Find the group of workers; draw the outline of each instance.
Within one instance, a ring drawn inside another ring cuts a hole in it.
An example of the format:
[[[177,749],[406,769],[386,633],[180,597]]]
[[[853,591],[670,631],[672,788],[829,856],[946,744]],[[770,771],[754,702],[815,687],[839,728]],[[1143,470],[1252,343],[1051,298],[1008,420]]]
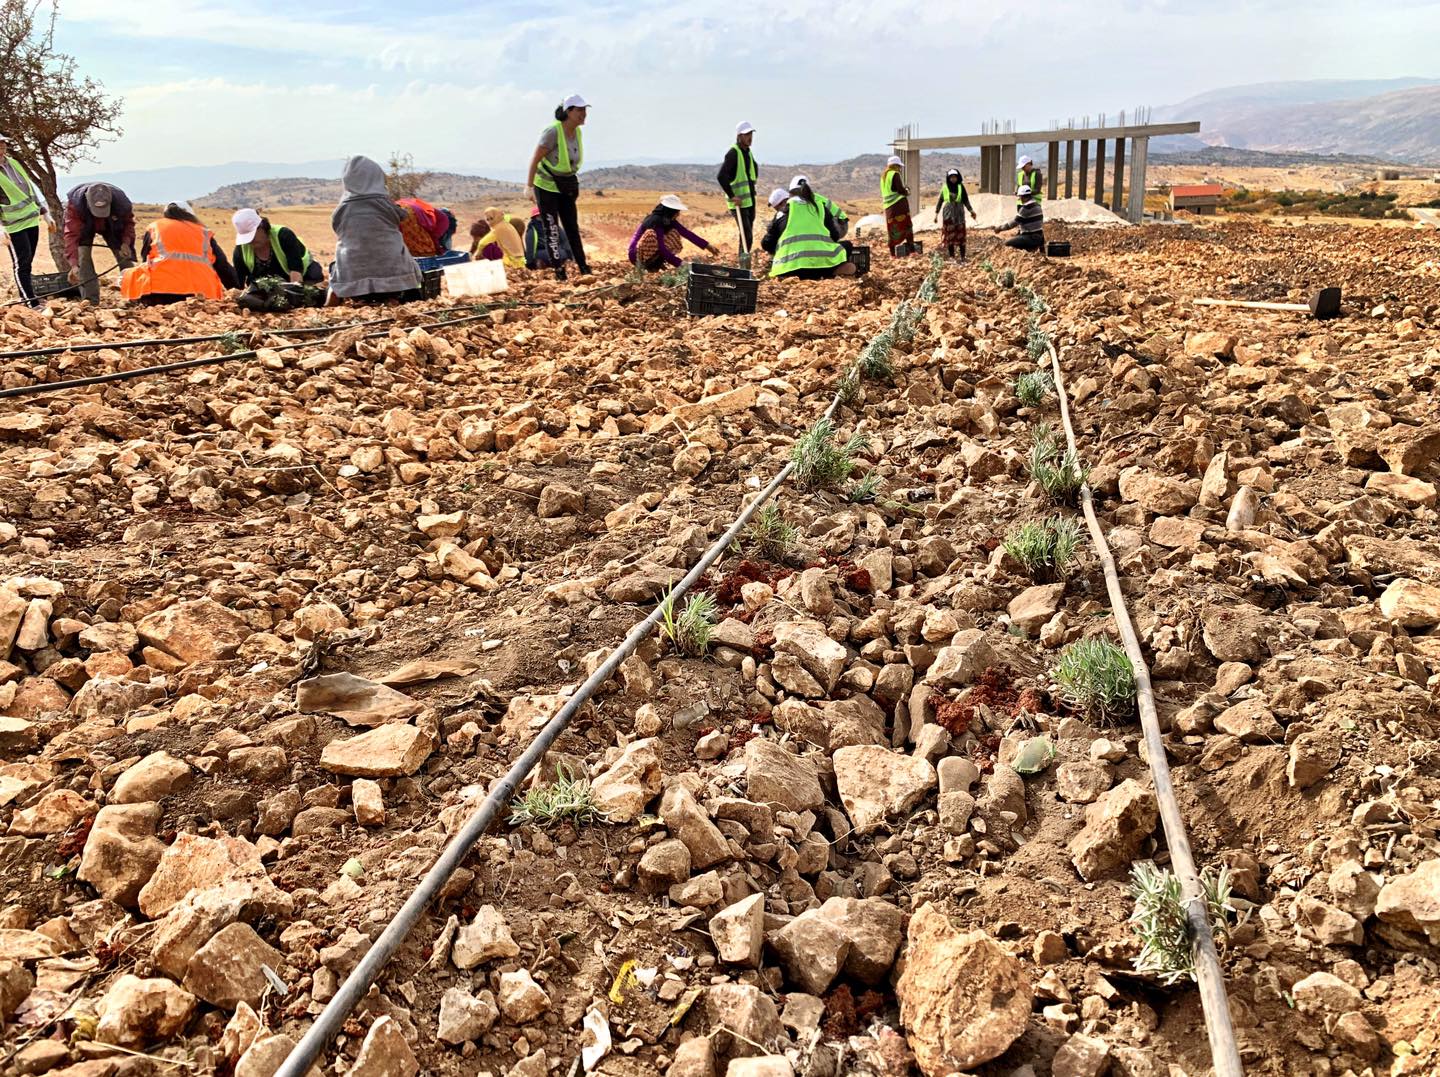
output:
[[[534,207],[527,222],[493,207],[470,230],[469,252],[450,249],[458,225],[454,213],[415,197],[392,199],[382,167],[368,157],[354,156],[344,166],[341,198],[331,218],[338,245],[327,274],[292,229],[275,226],[254,207],[234,214],[235,247],[228,260],[213,235],[185,202],[172,202],[142,236],[138,252],[134,206],[115,185],[96,181],[74,187],[65,198],[63,236],[70,281],[88,301],[99,302],[92,246],[103,241],[123,272],[121,293],[126,299],[157,304],[191,296],[221,299],[227,289],[244,289],[264,280],[329,288],[327,302],[418,298],[422,282],[421,259],[437,265],[474,258],[499,260],[508,268],[545,268],[564,281],[570,261],[582,277],[590,274],[577,209],[588,103],[580,94],[566,98],[542,130],[528,167],[526,190]],[[837,203],[815,191],[803,173],[767,198],[774,215],[758,245],[771,256],[770,276],[810,279],[853,275],[848,215]],[[21,164],[10,154],[11,140],[0,132],[0,216],[21,301],[38,306],[31,273],[42,220],[51,223],[46,202]],[[685,240],[714,257],[720,250],[679,222],[686,204],[669,194],[637,226],[629,244],[629,261],[647,271],[678,265]],[[754,243],[759,171],[753,151],[754,125],[742,122],[716,176],[735,221],[744,265]],[[891,156],[881,174],[880,189],[889,251],[898,258],[918,250],[900,157]],[[1019,229],[1007,246],[1044,251],[1041,175],[1029,157],[1021,157],[1016,177],[1019,199],[1015,220],[996,231]],[[977,217],[958,169],[949,169],[934,208],[946,254],[963,259],[966,253],[966,215]]]

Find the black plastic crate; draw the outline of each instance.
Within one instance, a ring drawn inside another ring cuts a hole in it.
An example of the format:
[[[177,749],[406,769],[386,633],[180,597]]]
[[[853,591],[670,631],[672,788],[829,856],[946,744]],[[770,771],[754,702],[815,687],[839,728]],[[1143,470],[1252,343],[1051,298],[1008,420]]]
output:
[[[687,287],[687,309],[692,314],[753,314],[757,304],[759,282],[749,277],[720,276],[693,272],[693,266]]]
[[[1050,257],[1069,257],[1071,253],[1071,245],[1069,241],[1050,241],[1047,245],[1047,255]]]
[[[421,298],[426,299],[434,299],[439,298],[441,291],[441,286],[443,275],[443,269],[422,271]]]
[[[749,281],[754,280],[752,272],[747,269],[712,263],[700,262],[691,262],[689,268],[691,277],[718,278]]]
[[[67,273],[34,273],[32,277],[33,294],[39,298],[52,299],[81,299],[81,291],[79,285],[70,285]]]
[[[849,262],[855,266],[857,274],[863,274],[869,271],[871,263],[871,254],[869,246],[856,245],[852,247],[848,258]]]

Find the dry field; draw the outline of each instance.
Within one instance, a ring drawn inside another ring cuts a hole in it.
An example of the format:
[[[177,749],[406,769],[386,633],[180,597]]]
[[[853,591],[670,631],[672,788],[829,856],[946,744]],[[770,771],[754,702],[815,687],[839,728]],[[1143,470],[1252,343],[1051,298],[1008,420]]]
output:
[[[1220,223],[1100,230],[1054,227],[1076,256],[1043,263],[974,236],[971,263],[945,265],[934,297],[835,414],[853,466],[780,488],[770,529],[741,536],[699,585],[714,605],[682,646],[652,636],[551,748],[522,814],[506,813],[455,875],[323,1060],[324,1073],[538,1077],[576,1072],[588,1022],[610,1045],[594,1074],[657,1075],[1200,1077],[1211,1065],[1196,989],[1138,966],[1131,866],[1170,859],[1126,694],[1103,709],[1061,675],[1077,643],[1115,637],[1099,560],[1087,544],[1049,573],[1004,544],[1023,524],[1075,514],[1031,477],[1038,423],[1058,424],[1056,395],[1017,396],[1043,336],[1060,348],[1082,456],[1152,676],[1195,857],[1233,883],[1222,954],[1239,1048],[1249,1074],[1377,1077],[1440,1072],[1440,776],[1440,465],[1440,238],[1432,232]],[[687,319],[680,288],[628,281],[613,247],[648,197],[615,210],[595,283],[566,286],[529,274],[488,314],[440,302],[258,319],[219,302],[154,309],[4,309],[8,350],[232,332],[260,354],[181,371],[0,401],[0,1073],[269,1075],[403,902],[436,853],[575,687],[796,451],[855,359],[917,294],[930,262],[882,258],[859,280],[763,284],[754,316]],[[0,358],[0,391],[216,353],[205,344]],[[1197,295],[1292,301],[1320,282],[1344,285],[1346,315],[1336,321],[1193,305]],[[385,315],[396,321],[278,351],[290,329]],[[324,209],[285,215],[323,254]]]

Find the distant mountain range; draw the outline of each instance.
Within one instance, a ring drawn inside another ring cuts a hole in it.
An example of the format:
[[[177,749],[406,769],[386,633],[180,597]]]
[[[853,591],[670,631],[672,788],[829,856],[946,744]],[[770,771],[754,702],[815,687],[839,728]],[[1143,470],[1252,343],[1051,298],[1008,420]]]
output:
[[[342,185],[338,179],[314,178],[267,178],[228,184],[194,201],[198,205],[221,208],[262,207],[269,209],[291,206],[336,203],[342,195]],[[521,184],[446,172],[431,173],[421,194],[428,200],[438,204],[511,199],[523,189]]]
[[[1440,79],[1409,78],[1385,80],[1320,80],[1255,84],[1212,91],[1154,112],[1155,122],[1200,119],[1202,126],[1198,139],[1165,139],[1155,150],[1194,148],[1198,143],[1272,152],[1353,155],[1416,164],[1440,162]]]

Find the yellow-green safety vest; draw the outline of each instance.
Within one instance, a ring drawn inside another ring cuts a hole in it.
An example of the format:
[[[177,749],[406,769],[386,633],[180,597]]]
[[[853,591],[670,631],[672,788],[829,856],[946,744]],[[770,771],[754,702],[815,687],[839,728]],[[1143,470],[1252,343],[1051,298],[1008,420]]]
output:
[[[282,272],[288,275],[290,269],[279,239],[280,228],[276,227],[269,230],[269,240],[274,259],[280,265]],[[252,243],[244,245],[241,249],[241,255],[245,262],[247,271],[253,275],[255,264],[255,257]],[[312,263],[312,259],[307,247],[303,256],[301,270],[302,274],[307,271]]]
[[[893,190],[895,179],[899,177],[899,170],[887,168],[882,177],[881,188],[883,207],[887,209],[903,200],[906,196]]]
[[[797,197],[789,201],[786,225],[771,265],[769,276],[776,277],[806,269],[828,269],[842,264],[849,258],[845,248],[833,240],[825,226],[823,209]]]
[[[816,194],[817,204],[821,207],[822,211],[828,209],[832,216],[838,221],[844,221],[848,220],[848,215],[837,203],[825,196]]]
[[[962,181],[953,192],[947,183],[942,184],[940,191],[940,196],[943,201],[951,203],[960,202],[963,200],[965,189]]]
[[[749,155],[749,170],[746,169],[746,153],[735,143],[732,147],[736,154],[737,160],[736,176],[731,183],[731,198],[727,198],[727,208],[731,210],[738,208],[751,208],[754,204],[755,183],[758,177],[758,165],[754,159],[753,154]]]
[[[548,155],[541,159],[537,168],[534,186],[552,193],[560,193],[553,177],[558,175],[573,176],[579,172],[584,157],[583,129],[576,127],[577,146],[578,154],[572,166],[566,135],[561,121],[556,121],[553,125],[557,138],[557,166],[550,166]]]
[[[23,179],[24,189],[12,181],[5,171],[0,170],[0,192],[3,192],[5,205],[0,206],[0,221],[6,233],[13,234],[37,226],[42,216],[39,202],[35,193],[33,181],[19,161],[13,158],[6,158],[3,163],[10,166]]]
[[[1040,174],[1037,170],[1026,173],[1024,169],[1016,171],[1016,183],[1017,191],[1020,186],[1030,186],[1032,190],[1032,196],[1037,201],[1044,200],[1040,184]]]

